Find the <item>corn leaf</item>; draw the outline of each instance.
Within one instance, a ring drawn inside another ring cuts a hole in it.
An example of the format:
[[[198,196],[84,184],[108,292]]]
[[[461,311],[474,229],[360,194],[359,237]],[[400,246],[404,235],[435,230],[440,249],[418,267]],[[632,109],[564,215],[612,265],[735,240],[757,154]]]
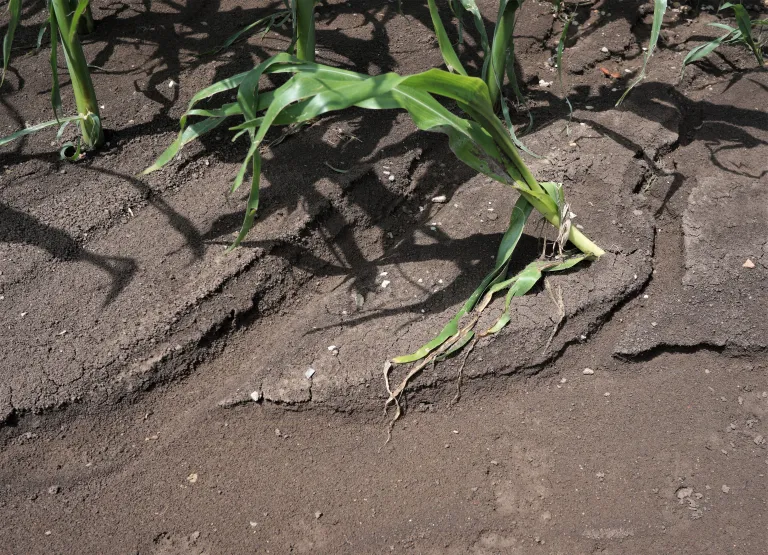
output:
[[[50,127],[61,124],[62,122],[77,121],[81,119],[79,115],[51,120],[44,122],[19,130],[8,136],[0,138],[0,146],[2,146],[24,136],[41,130]]]
[[[421,359],[442,345],[449,339],[457,334],[459,330],[459,322],[463,316],[470,312],[475,306],[480,298],[485,294],[488,288],[504,278],[513,254],[521,236],[525,224],[531,212],[532,206],[521,196],[514,207],[512,213],[509,226],[503,237],[498,251],[494,268],[483,280],[480,285],[473,293],[452,319],[446,325],[437,336],[414,352],[410,354],[393,358],[392,362],[396,364],[410,363]]]
[[[441,19],[436,5],[435,0],[428,0],[428,5],[430,14],[437,38],[440,51],[449,71],[454,71],[466,77],[467,73],[460,61],[451,43]]]
[[[21,0],[10,0],[8,9],[10,17],[7,30],[3,40],[3,63],[2,76],[0,79],[0,87],[4,82],[6,72],[10,61],[11,49],[15,33],[21,14]]]
[[[80,18],[88,7],[90,0],[79,0],[78,4],[72,16],[70,27],[69,34],[67,38],[68,43],[71,43],[74,39],[77,32],[79,22]]]
[[[711,53],[723,43],[728,41],[730,37],[733,37],[734,33],[740,34],[740,31],[732,29],[729,33],[702,45],[700,45],[692,49],[686,56],[683,61],[681,71],[681,80],[683,76],[686,68],[690,64],[700,60],[707,56]]]
[[[227,38],[224,43],[214,48],[199,55],[199,57],[216,54],[230,47],[231,45],[240,40],[248,33],[263,26],[264,27],[261,33],[261,39],[267,34],[274,25],[282,26],[292,15],[290,10],[281,10],[273,14],[260,19],[244,27]]]
[[[764,65],[761,47],[755,43],[754,39],[751,32],[752,23],[746,10],[743,5],[739,4],[726,3],[721,6],[720,10],[728,8],[733,9],[741,35],[740,39],[747,45],[754,55],[758,63],[761,67]]]
[[[480,36],[481,48],[484,56],[484,60],[481,78],[484,79],[487,73],[487,69],[489,61],[490,49],[491,51],[490,44],[484,21],[475,0],[458,0],[465,11],[469,12],[473,18],[474,24]]]
[[[649,44],[645,53],[644,59],[641,71],[637,78],[633,81],[618,100],[615,106],[619,106],[632,89],[638,84],[646,78],[646,69],[648,62],[652,56],[657,44],[663,20],[667,7],[667,0],[654,0],[654,9],[652,26]]]
[[[503,312],[491,328],[480,335],[487,335],[497,333],[507,325],[511,319],[511,302],[514,297],[519,297],[528,293],[536,284],[541,278],[544,272],[554,272],[568,269],[587,259],[588,255],[582,253],[571,257],[563,261],[536,261],[530,264],[514,277],[508,292],[505,298],[505,304]]]

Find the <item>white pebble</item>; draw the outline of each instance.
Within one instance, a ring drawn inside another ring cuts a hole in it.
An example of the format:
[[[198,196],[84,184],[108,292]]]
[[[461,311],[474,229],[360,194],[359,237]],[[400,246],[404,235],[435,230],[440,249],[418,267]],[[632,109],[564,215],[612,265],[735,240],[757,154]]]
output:
[[[395,177],[394,175],[390,175],[388,179],[389,179],[390,183],[391,182],[395,181]]]
[[[605,53],[609,53],[609,49],[605,46],[601,48],[601,52]]]
[[[582,372],[583,375],[592,375],[594,374],[594,370],[590,368],[585,368]]]
[[[383,280],[381,284],[381,288],[384,289],[388,287],[390,283],[390,281],[388,280]]]
[[[311,379],[316,371],[315,370],[314,368],[310,367],[305,371],[305,373],[304,374],[307,379]]]
[[[432,202],[435,203],[440,203],[438,204],[446,203],[447,199],[446,195],[440,195],[432,198]]]
[[[250,393],[250,397],[254,402],[258,402],[261,400],[262,396],[262,392],[260,390],[256,390]]]
[[[333,351],[337,349],[338,347],[334,345],[331,345],[327,347],[328,351]]]

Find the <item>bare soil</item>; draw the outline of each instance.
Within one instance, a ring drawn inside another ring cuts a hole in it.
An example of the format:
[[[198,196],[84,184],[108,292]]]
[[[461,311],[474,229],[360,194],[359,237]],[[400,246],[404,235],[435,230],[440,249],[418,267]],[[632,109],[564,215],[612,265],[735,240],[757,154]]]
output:
[[[613,105],[641,66],[651,22],[648,4],[607,0],[581,6],[564,55],[564,77],[574,111],[570,116],[551,61],[562,28],[547,3],[525,3],[518,22],[517,68],[535,118],[525,143],[542,157],[528,159],[536,175],[564,183],[575,221],[608,252],[597,262],[550,279],[550,289],[562,296],[563,312],[543,287],[518,301],[509,327],[493,339],[480,342],[466,359],[457,403],[459,358],[423,372],[409,388],[406,413],[387,442],[383,361],[416,348],[434,335],[489,270],[515,195],[455,162],[443,136],[418,132],[404,114],[355,110],[326,117],[272,145],[266,157],[259,221],[240,250],[224,253],[243,216],[243,197],[226,193],[246,148],[221,132],[191,146],[164,171],[137,177],[171,141],[191,94],[214,81],[246,69],[287,45],[287,30],[275,29],[216,56],[201,56],[243,25],[283,6],[239,1],[168,3],[131,1],[93,2],[98,30],[84,41],[108,130],[105,149],[74,165],[59,160],[52,133],[29,136],[0,153],[0,553],[606,553],[764,553],[768,540],[768,368],[765,282],[768,277],[767,74],[742,48],[724,47],[680,77],[680,63],[689,49],[716,35],[715,16],[695,5],[671,9],[647,78],[618,109]],[[394,2],[329,2],[318,7],[318,60],[370,73],[421,71],[441,64],[425,3],[406,3],[400,16]],[[18,48],[0,104],[0,135],[48,118],[50,85],[45,51]],[[516,267],[536,257],[550,231],[532,218]],[[29,4],[15,44],[33,47],[43,17],[40,5]],[[478,68],[470,28],[461,54]],[[479,3],[491,22],[494,2]]]

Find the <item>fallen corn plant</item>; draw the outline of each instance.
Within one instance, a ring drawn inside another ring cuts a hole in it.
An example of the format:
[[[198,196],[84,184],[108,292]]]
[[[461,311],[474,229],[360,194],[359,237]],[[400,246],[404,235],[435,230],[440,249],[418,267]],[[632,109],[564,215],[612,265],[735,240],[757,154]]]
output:
[[[24,136],[56,125],[60,126],[58,138],[69,123],[78,121],[84,145],[90,149],[98,148],[104,142],[104,138],[98,104],[89,69],[78,35],[78,27],[93,28],[87,22],[92,20],[89,9],[90,0],[48,0],[47,5],[51,44],[50,64],[52,76],[51,101],[55,119],[25,128],[0,139],[0,146]],[[62,117],[62,101],[60,92],[58,66],[58,47],[60,42],[62,47],[71,82],[77,110],[77,115]],[[3,41],[3,71],[0,86],[4,83],[6,73],[10,60],[10,54],[15,32],[21,17],[21,0],[9,0],[10,22]],[[39,34],[38,43],[43,38]],[[79,145],[74,151],[79,151]]]
[[[694,48],[688,53],[683,62],[681,73],[681,79],[687,66],[706,57],[723,44],[740,44],[751,51],[761,69],[765,64],[762,51],[765,42],[753,36],[753,27],[760,30],[768,25],[768,20],[751,20],[745,8],[740,4],[724,3],[718,11],[730,8],[734,13],[738,28],[722,23],[709,23],[709,25],[727,31],[725,34],[709,42]]]
[[[598,257],[605,252],[570,223],[562,185],[538,182],[524,162],[505,125],[495,112],[488,84],[482,79],[436,69],[405,76],[393,73],[371,76],[302,60],[283,52],[270,58],[251,70],[213,84],[194,95],[181,121],[181,129],[176,139],[144,173],[154,172],[170,162],[185,144],[213,130],[229,118],[238,117],[242,121],[230,127],[236,138],[245,135],[251,144],[230,190],[239,190],[250,170],[250,190],[241,229],[230,250],[239,245],[253,225],[258,210],[261,166],[261,147],[271,126],[300,124],[324,114],[352,107],[375,110],[404,109],[421,130],[444,133],[456,157],[475,170],[519,192],[520,196],[511,215],[509,227],[502,241],[495,267],[440,334],[413,354],[394,358],[391,363],[410,363],[425,359],[422,364],[414,368],[397,388],[390,390],[387,372],[388,405],[395,402],[400,416],[399,395],[404,391],[409,379],[427,363],[455,353],[473,338],[476,318],[495,293],[507,289],[505,314],[487,333],[495,333],[508,323],[511,298],[527,293],[544,273],[569,268],[584,260]],[[534,208],[559,231],[561,245],[569,240],[582,254],[557,260],[539,260],[517,276],[507,279],[507,270],[526,221]],[[291,74],[287,82],[275,90],[264,92],[257,90],[262,75]],[[196,105],[219,94],[234,90],[238,92],[236,102],[225,103],[215,108],[201,109]],[[466,117],[457,116],[439,102],[438,98],[455,102]],[[459,327],[460,319],[475,309],[469,324]],[[189,125],[188,119],[202,117]]]

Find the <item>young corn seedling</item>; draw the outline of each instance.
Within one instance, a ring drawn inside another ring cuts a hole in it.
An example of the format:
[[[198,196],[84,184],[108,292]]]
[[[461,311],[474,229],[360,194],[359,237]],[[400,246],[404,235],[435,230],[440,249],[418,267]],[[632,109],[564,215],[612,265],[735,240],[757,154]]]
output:
[[[88,149],[95,149],[102,145],[104,138],[98,104],[89,69],[78,35],[78,27],[89,18],[89,0],[48,0],[47,5],[51,44],[50,64],[52,73],[51,101],[55,119],[22,129],[8,136],[0,138],[0,146],[19,138],[46,128],[59,125],[59,137],[67,124],[75,121],[79,123],[83,142]],[[61,117],[62,105],[59,82],[58,65],[58,47],[60,41],[71,82],[77,110],[77,115]],[[15,32],[21,16],[21,0],[9,0],[10,21],[3,42],[3,71],[0,86],[4,82]],[[79,156],[79,144],[75,150],[75,157]]]
[[[724,3],[718,11],[726,9],[733,9],[738,28],[722,23],[710,23],[711,26],[725,30],[727,33],[709,42],[692,49],[684,59],[681,74],[681,79],[687,66],[706,57],[722,44],[740,44],[750,50],[757,60],[759,67],[765,66],[762,50],[766,42],[753,36],[753,29],[761,30],[768,25],[768,20],[751,20],[745,8],[740,4]]]

